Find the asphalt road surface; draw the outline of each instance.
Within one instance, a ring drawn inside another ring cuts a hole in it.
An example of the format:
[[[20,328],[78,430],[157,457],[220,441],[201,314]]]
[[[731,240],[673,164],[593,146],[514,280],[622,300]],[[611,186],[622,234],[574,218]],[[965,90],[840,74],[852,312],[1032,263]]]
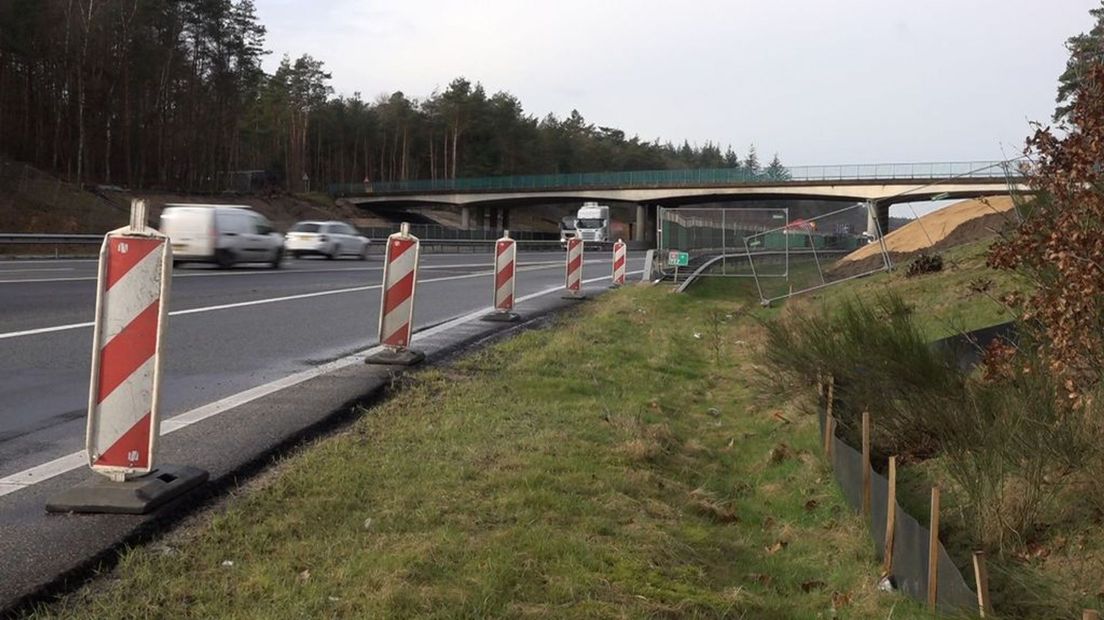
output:
[[[162,419],[375,345],[383,258],[375,255],[366,261],[289,260],[282,270],[245,266],[225,271],[197,265],[177,268],[173,276],[162,386]],[[91,260],[0,261],[0,478],[83,448],[89,380],[96,263]],[[416,293],[415,329],[429,327],[460,315],[490,308],[492,279],[490,254],[423,254]],[[519,298],[563,283],[563,253],[555,252],[520,252],[517,285]],[[609,253],[596,251],[588,255],[583,278],[596,278],[610,273]],[[630,261],[629,271],[641,268],[640,256]]]

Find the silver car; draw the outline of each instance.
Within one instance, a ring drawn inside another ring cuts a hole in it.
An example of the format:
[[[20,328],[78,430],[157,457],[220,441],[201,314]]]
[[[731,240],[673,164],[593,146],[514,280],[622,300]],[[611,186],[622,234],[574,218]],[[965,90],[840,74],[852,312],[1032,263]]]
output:
[[[285,236],[285,250],[294,258],[309,255],[323,256],[330,260],[345,256],[353,256],[365,261],[367,257],[370,240],[346,223],[338,221],[303,221],[294,225]]]

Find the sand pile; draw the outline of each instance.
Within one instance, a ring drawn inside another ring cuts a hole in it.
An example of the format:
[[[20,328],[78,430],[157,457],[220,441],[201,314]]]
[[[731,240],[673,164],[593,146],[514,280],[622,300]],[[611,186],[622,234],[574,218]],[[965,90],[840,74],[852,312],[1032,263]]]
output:
[[[1015,221],[1014,203],[1010,195],[960,201],[924,216],[890,233],[885,239],[887,249],[895,263],[911,254],[923,251],[934,251],[983,238],[992,235],[1010,221]],[[837,262],[834,268],[851,271],[854,263],[881,262],[878,244],[869,244],[844,257]]]

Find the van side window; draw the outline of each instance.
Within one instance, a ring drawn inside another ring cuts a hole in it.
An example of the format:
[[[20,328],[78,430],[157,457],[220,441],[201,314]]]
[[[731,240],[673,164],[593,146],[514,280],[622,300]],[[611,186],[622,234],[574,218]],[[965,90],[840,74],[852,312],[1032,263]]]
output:
[[[254,224],[256,234],[266,235],[273,232],[273,228],[269,220],[259,215],[254,215],[252,219]]]

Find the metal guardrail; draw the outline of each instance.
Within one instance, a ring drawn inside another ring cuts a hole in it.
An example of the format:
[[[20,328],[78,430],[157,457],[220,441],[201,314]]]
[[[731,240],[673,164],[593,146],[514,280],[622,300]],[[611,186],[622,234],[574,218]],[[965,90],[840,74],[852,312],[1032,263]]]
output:
[[[50,234],[28,233],[0,233],[0,245],[31,245],[35,244],[42,245],[100,245],[103,241],[105,235],[99,234]]]
[[[892,180],[941,180],[954,178],[1002,180],[1020,175],[1013,161],[984,161],[900,163],[792,167],[754,171],[742,168],[635,171],[463,178],[457,179],[429,179],[387,182],[331,184],[328,193],[337,196],[458,191],[469,192],[504,190],[541,190],[599,188],[643,188],[727,185],[756,185],[795,182]]]
[[[0,233],[0,245],[98,245],[103,242],[104,234],[51,234],[29,233]],[[428,246],[447,247],[462,249],[485,249],[490,251],[495,243],[496,239],[420,239],[421,244],[424,248]],[[516,240],[520,248],[541,249],[555,249],[560,247],[559,240],[523,240]],[[386,238],[371,238],[372,243],[369,247],[379,247],[381,251],[386,242]]]

